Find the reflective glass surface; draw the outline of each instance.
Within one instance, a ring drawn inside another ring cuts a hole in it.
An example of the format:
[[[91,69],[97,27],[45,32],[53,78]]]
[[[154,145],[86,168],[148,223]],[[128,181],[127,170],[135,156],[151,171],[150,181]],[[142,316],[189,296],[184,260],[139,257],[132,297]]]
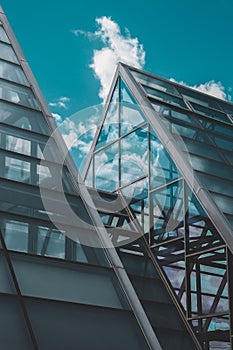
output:
[[[120,163],[121,175],[120,173],[121,180],[120,184],[123,186],[128,183],[148,173],[148,127],[143,127],[145,128],[140,128],[120,140]]]
[[[119,105],[118,100],[119,102],[119,83],[117,83],[115,88],[113,94],[111,101],[108,107],[107,113],[102,127],[100,133],[96,147],[97,148],[103,147],[104,146],[112,141],[116,140],[117,139],[119,135],[119,131],[118,112]]]
[[[1,78],[18,83],[28,86],[29,86],[29,84],[27,80],[25,75],[20,67],[11,63],[0,60],[0,78]]]
[[[129,132],[133,129],[137,127],[146,121],[138,105],[125,84],[122,79],[120,84],[121,88],[121,100],[120,107],[121,105],[120,118],[120,135],[123,135]]]
[[[5,32],[5,30],[4,30],[2,25],[0,25],[0,41],[3,41],[9,43],[9,40]]]
[[[0,99],[6,100],[13,103],[25,106],[36,109],[39,109],[39,105],[35,98],[31,89],[18,85],[2,81],[1,80],[0,85]]]
[[[11,62],[18,63],[18,60],[11,46],[2,42],[0,42],[0,58]]]
[[[117,188],[119,184],[119,180],[118,171],[119,167],[118,160],[119,162],[118,149],[118,142],[115,143],[108,147],[102,150],[95,154],[94,159],[95,184],[95,187],[98,189],[109,191],[111,192]]]

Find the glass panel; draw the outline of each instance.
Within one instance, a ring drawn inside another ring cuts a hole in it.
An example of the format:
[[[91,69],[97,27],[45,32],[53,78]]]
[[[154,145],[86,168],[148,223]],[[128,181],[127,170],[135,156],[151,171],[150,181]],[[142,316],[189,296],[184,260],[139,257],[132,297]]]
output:
[[[10,157],[5,157],[5,177],[9,179],[21,182],[25,182],[30,183],[30,163],[28,162],[17,159]]]
[[[191,163],[193,168],[198,171],[201,172],[209,174],[213,174],[221,178],[226,179],[232,180],[232,170],[226,165],[222,163],[218,163],[213,160],[209,160],[205,158],[201,158],[200,156],[192,155],[191,158]]]
[[[63,259],[65,258],[65,234],[57,230],[39,226],[38,229],[38,235],[37,248],[38,254],[40,254],[44,256],[51,256]]]
[[[165,241],[182,236],[184,232],[183,227],[184,212],[183,207],[183,186],[182,181],[178,181],[160,190],[155,191],[151,194],[151,198],[153,207],[153,222],[152,231],[155,242],[157,243],[165,240]]]
[[[118,138],[119,134],[119,118],[118,114],[119,108],[118,104],[119,100],[119,82],[117,82],[111,101],[108,107],[108,109],[99,137],[96,145],[96,149],[97,149],[104,146],[110,142],[115,140]]]
[[[1,80],[0,91],[0,98],[17,104],[37,109],[39,109],[39,107],[31,90],[28,88],[10,83],[5,82]]]
[[[170,104],[177,106],[184,109],[188,109],[188,108],[184,101],[180,98],[174,97],[176,96],[169,95],[159,91],[144,87],[148,96],[154,99],[154,98],[167,103]],[[152,103],[154,102],[152,99]]]
[[[76,349],[78,344],[79,349],[90,349],[101,350],[106,349],[117,350],[122,349],[122,344],[127,344],[127,349],[142,350],[148,350],[148,347],[134,316],[130,312],[109,310],[105,308],[75,305],[64,303],[27,300],[26,305],[38,344],[39,349],[49,349],[64,350],[69,343],[69,349]]]
[[[4,296],[0,295],[0,305],[1,311],[0,315],[1,333],[1,345],[2,349],[12,350],[18,348],[18,349],[31,350],[36,349],[32,343],[28,328],[26,324],[24,315],[23,314],[23,310],[21,306],[19,301],[15,297],[9,296]]]
[[[14,105],[6,102],[0,101],[0,111],[1,109],[0,117],[0,121],[10,125],[13,125],[20,128],[30,130],[44,134],[50,134],[49,128],[47,123],[42,113],[24,108],[18,105]]]
[[[196,112],[202,114],[206,116],[220,121],[223,122],[231,124],[230,120],[229,119],[225,114],[218,111],[215,111],[211,109],[205,107],[197,104],[196,103],[192,103],[190,102],[192,106]]]
[[[121,79],[121,106],[120,127],[120,134],[123,135],[129,132],[133,129],[137,127],[141,124],[145,122],[146,120],[142,113],[141,114],[140,108],[131,94],[123,81]]]
[[[29,251],[28,250],[28,239],[29,229],[28,224],[20,222],[13,220],[8,220],[10,221],[5,221],[4,238],[7,249],[11,250],[15,250],[25,252]]]
[[[140,128],[120,140],[121,150],[121,157],[120,161],[121,167],[121,186],[122,186],[144,175],[148,175],[148,127],[143,127],[145,128]]]
[[[191,113],[182,112],[177,109],[162,104],[154,101],[152,101],[152,104],[156,112],[157,112],[162,116],[167,118],[171,118],[172,120],[177,119],[178,121],[182,121],[191,124],[195,124],[193,125],[198,126],[197,122],[194,117]]]
[[[121,190],[122,193],[125,197],[125,199],[133,215],[138,221],[142,228],[145,233],[149,231],[149,211],[148,188],[148,178],[144,179],[136,182],[126,187]]]
[[[11,257],[13,265],[22,294],[29,296],[66,301],[91,305],[96,305],[116,308],[121,309],[128,306],[124,297],[116,289],[117,281],[113,270],[101,268],[93,266],[90,267],[84,264],[72,264],[63,260],[51,260],[33,256],[22,256],[11,252]],[[92,287],[94,283],[95,288]]]
[[[24,76],[23,70],[19,66],[3,61],[0,60],[0,78],[4,78],[4,79],[8,80],[25,85],[29,86],[29,84],[27,80],[25,74]]]
[[[215,98],[211,97],[210,95],[199,93],[197,91],[180,86],[177,88],[182,95],[191,102],[192,102],[208,107],[218,110],[220,110],[220,108]]]
[[[180,175],[175,165],[171,159],[165,148],[157,137],[153,130],[150,133],[150,188],[153,189],[160,186],[170,182],[180,177]]]
[[[17,153],[21,153],[25,155],[30,155],[31,153],[31,142],[28,140],[17,137],[10,135],[6,135],[6,149]]]
[[[217,122],[218,121],[211,120],[211,121],[206,119],[198,118],[203,128],[209,132],[214,133],[225,135],[232,137],[233,137],[233,127],[230,127]]]
[[[95,176],[95,188],[110,192],[114,190],[119,186],[118,163],[119,159],[118,152],[118,141],[110,146],[99,152],[95,154],[94,158]]]
[[[224,103],[224,101],[220,101],[219,103],[220,105],[226,113],[232,115],[233,117],[233,105],[229,103]]]
[[[1,41],[0,44],[0,58],[4,59],[11,62],[18,63],[18,60],[11,46],[3,43]]]
[[[202,250],[206,250],[213,247],[223,244],[223,242],[210,220],[202,208],[196,197],[188,191],[189,192],[188,199],[188,209],[186,217],[186,222],[188,235],[187,246],[187,251],[192,253],[195,252],[201,252]]]
[[[5,30],[4,30],[2,25],[0,25],[0,40],[5,42],[10,43],[10,42],[5,32]]]
[[[151,88],[159,90],[166,93],[170,93],[179,96],[179,94],[176,89],[174,85],[171,84],[167,81],[160,80],[154,77],[152,77],[137,71],[131,70],[131,72],[136,80]]]
[[[1,293],[14,294],[16,293],[15,288],[12,277],[10,271],[9,266],[6,260],[4,253],[1,250],[0,252],[0,291]],[[4,236],[4,231],[3,234]]]

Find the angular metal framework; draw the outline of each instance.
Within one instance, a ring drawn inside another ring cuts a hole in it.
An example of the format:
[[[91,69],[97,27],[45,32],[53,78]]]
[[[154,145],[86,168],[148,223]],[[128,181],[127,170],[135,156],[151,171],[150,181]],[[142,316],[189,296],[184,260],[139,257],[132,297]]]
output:
[[[180,85],[124,65],[119,64],[106,104],[104,113],[99,125],[84,172],[84,177],[96,206],[113,242],[117,247],[125,267],[130,273],[132,262],[127,254],[137,261],[144,261],[145,269],[143,277],[147,278],[146,264],[152,264],[166,287],[185,325],[198,348],[205,349],[232,349],[232,309],[232,261],[233,241],[232,228],[233,208],[232,204],[233,146],[233,105],[229,103]],[[152,325],[156,329],[156,322],[150,308],[143,304]],[[137,290],[137,282],[132,278],[132,282]],[[157,334],[162,344],[162,337],[158,330]]]

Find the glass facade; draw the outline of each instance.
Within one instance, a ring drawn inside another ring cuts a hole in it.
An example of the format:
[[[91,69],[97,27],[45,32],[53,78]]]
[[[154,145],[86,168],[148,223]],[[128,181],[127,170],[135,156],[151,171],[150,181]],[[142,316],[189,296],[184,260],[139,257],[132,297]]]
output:
[[[121,64],[116,77],[84,173],[89,195],[83,185],[77,184],[77,175],[67,155],[65,159],[58,134],[54,133],[55,123],[40,95],[32,74],[20,50],[4,14],[0,9],[0,261],[1,350],[22,349],[109,349],[198,350],[232,349],[233,323],[232,246],[226,231],[233,222],[232,201],[232,148],[233,144],[232,129],[233,105],[185,87]],[[99,232],[103,232],[112,244],[110,249],[104,246],[104,237]],[[204,202],[202,194],[203,189],[208,193],[209,203]],[[67,203],[79,220],[75,221],[67,208]],[[192,184],[198,181],[201,186],[199,192]],[[213,216],[210,209],[214,204],[216,209]],[[100,217],[103,225],[98,227],[97,222]],[[95,206],[91,210],[87,203],[91,203]]]
[[[112,109],[111,104],[103,117],[103,127],[116,125],[114,141],[105,139],[100,148],[101,131],[98,137],[85,174],[87,181],[87,185],[94,188],[90,192],[105,225],[131,278],[133,285],[140,295],[144,309],[164,349],[184,348],[219,349],[232,349],[232,322],[232,246],[227,244],[227,239],[219,228],[218,216],[227,220],[227,229],[232,222],[232,161],[233,139],[232,104],[120,64],[118,77],[113,94],[118,110],[110,122],[108,116]],[[208,193],[210,202],[204,205],[199,195],[189,183],[197,181]],[[191,175],[167,145],[172,139],[179,152],[179,157],[192,171],[192,179],[187,178]],[[170,321],[165,324],[160,323],[149,300],[164,303],[161,309],[156,305],[161,317]],[[214,221],[209,214],[209,207],[212,203],[217,206],[218,213]],[[179,344],[179,335],[188,342],[186,346]],[[106,178],[100,177],[98,165]],[[98,190],[100,197],[96,196],[94,189]],[[168,307],[163,298],[167,298]],[[162,280],[164,289],[160,286]],[[108,169],[107,173],[102,169]]]
[[[0,208],[0,298],[1,311],[0,322],[0,334],[1,350],[22,349],[105,349],[149,349],[148,341],[142,331],[134,311],[127,299],[124,286],[120,283],[107,251],[102,245],[93,219],[66,161],[63,161],[57,139],[54,135],[52,117],[47,115],[35,88],[30,72],[20,64],[20,55],[16,43],[4,14],[0,12],[0,191],[1,195]],[[66,202],[80,219],[76,224],[67,219]],[[45,207],[43,195],[50,204],[50,212]],[[84,235],[86,244],[82,244]],[[61,178],[62,186],[58,185]]]

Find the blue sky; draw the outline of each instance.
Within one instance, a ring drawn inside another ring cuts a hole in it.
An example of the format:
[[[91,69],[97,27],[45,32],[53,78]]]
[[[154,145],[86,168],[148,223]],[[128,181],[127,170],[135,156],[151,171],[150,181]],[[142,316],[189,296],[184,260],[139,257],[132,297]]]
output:
[[[208,90],[220,97],[233,98],[233,39],[233,28],[232,24],[233,0],[194,0],[147,0],[143,1],[133,0],[112,2],[106,0],[98,2],[92,0],[86,1],[66,0],[65,3],[53,0],[41,0],[34,3],[28,0],[13,0],[0,0],[4,10],[44,95],[46,100],[49,104],[52,112],[62,116],[67,122],[63,127],[63,133],[69,145],[73,144],[80,151],[79,158],[89,150],[85,143],[83,154],[77,142],[77,135],[80,131],[85,132],[85,125],[75,129],[75,124],[80,117],[80,113],[70,122],[66,119],[76,112],[88,107],[101,103],[101,96],[105,95],[116,63],[119,59],[165,78],[172,78],[179,82],[184,82],[189,85],[198,87],[204,91]],[[96,119],[92,118],[88,125],[91,125],[93,136]],[[89,112],[81,114],[81,124],[86,116]]]
[[[104,45],[99,38],[89,38],[84,35],[75,36],[71,31],[80,30],[94,32],[100,29],[95,20],[104,16],[109,17],[119,25],[123,36],[127,27],[132,39],[137,37],[139,44],[143,45],[145,53],[145,62],[144,69],[166,78],[173,78],[178,81],[183,81],[190,85],[197,85],[213,80],[222,83],[227,94],[233,86],[233,28],[232,24],[233,0],[223,0],[219,1],[203,0],[188,1],[180,0],[166,0],[124,1],[120,0],[116,2],[104,1],[97,2],[92,0],[86,1],[68,0],[64,3],[52,0],[48,1],[43,0],[33,3],[28,0],[20,0],[20,6],[17,0],[1,0],[1,4],[7,16],[34,73],[47,102],[56,103],[60,97],[67,97],[71,100],[67,104],[68,108],[51,106],[52,111],[67,116],[78,110],[100,102],[98,95],[100,87],[99,80],[94,77],[93,71],[89,66],[93,61],[93,50],[100,50]]]

